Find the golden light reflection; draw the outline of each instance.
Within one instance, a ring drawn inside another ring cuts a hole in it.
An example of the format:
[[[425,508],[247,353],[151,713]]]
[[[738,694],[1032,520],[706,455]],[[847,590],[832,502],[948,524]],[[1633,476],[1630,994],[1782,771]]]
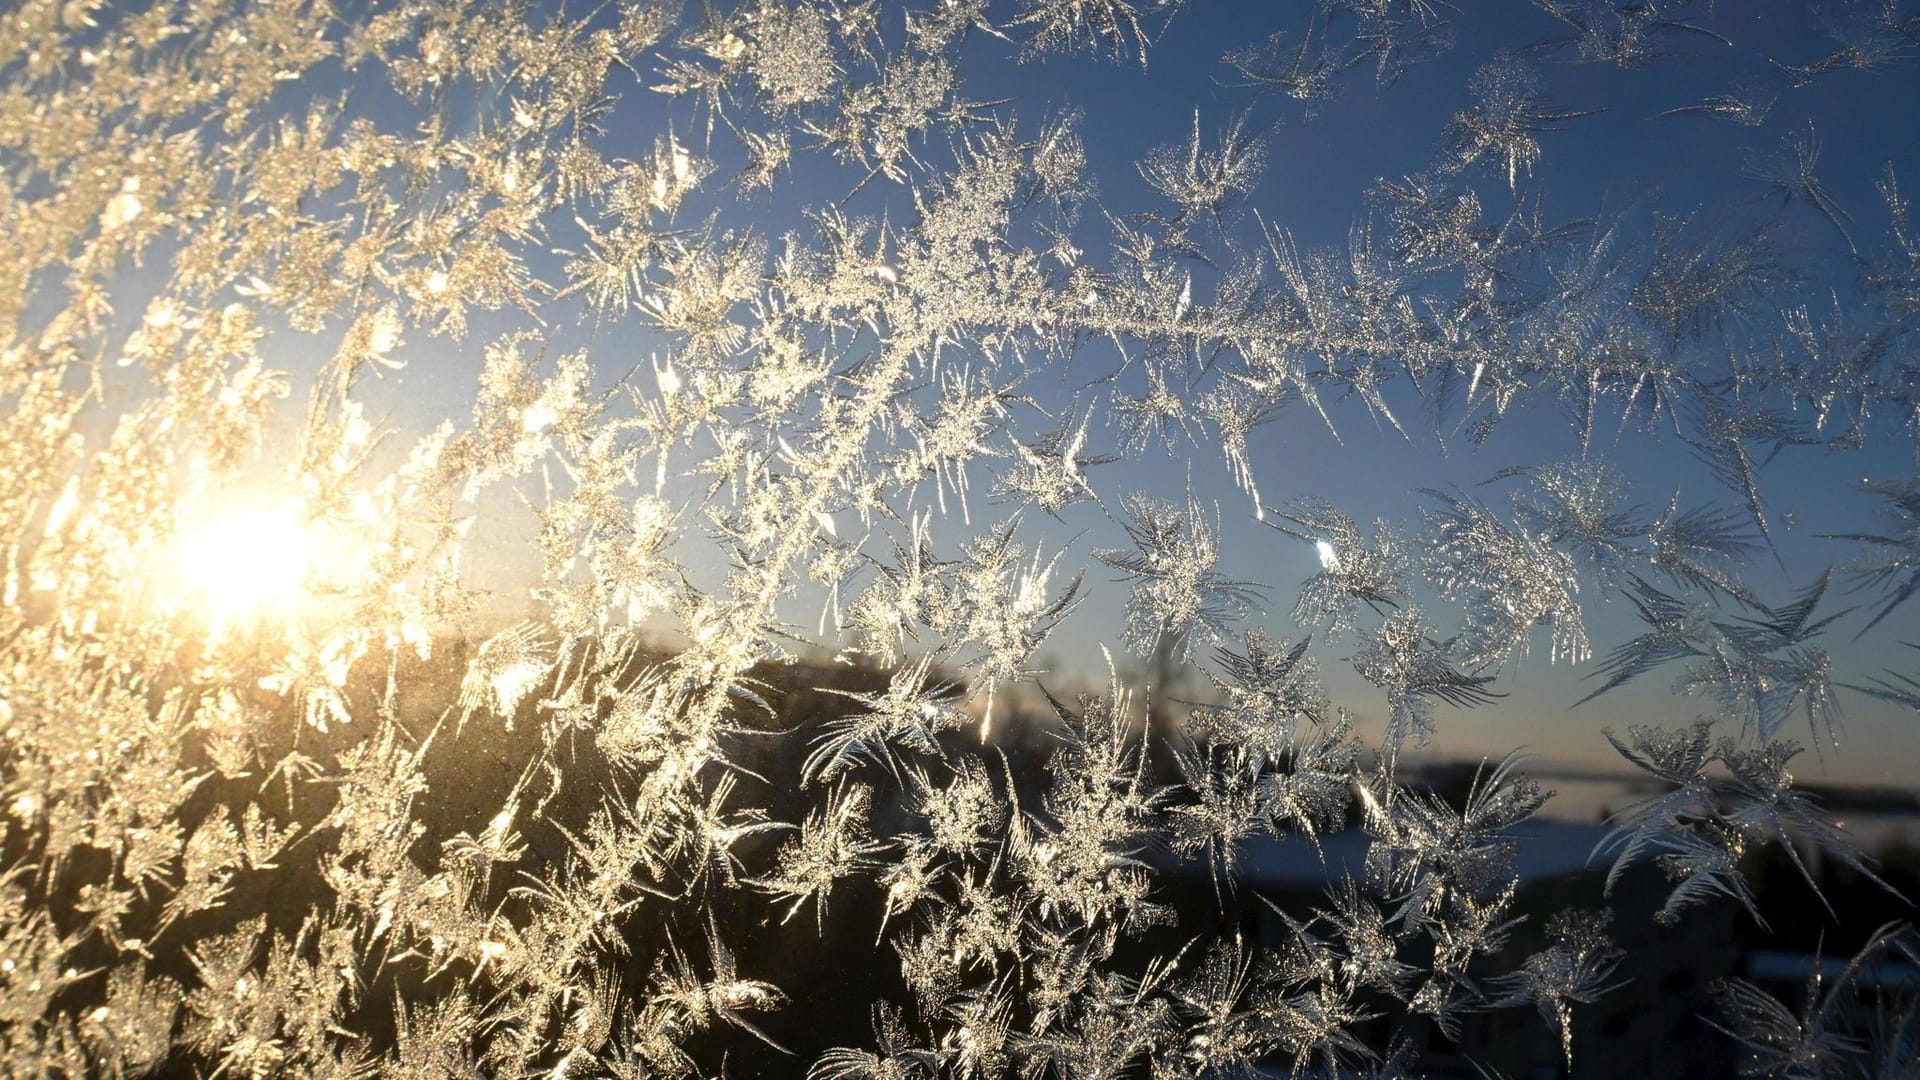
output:
[[[242,510],[219,516],[181,534],[173,545],[181,584],[204,609],[211,633],[218,636],[236,624],[287,613],[302,602],[322,546],[319,534],[305,522],[298,501],[273,508]]]

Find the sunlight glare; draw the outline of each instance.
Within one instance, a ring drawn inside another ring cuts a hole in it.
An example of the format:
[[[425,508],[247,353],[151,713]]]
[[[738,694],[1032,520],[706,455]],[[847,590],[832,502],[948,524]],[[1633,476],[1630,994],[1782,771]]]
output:
[[[1341,572],[1342,566],[1337,551],[1331,543],[1323,539],[1315,542],[1321,564],[1324,570],[1335,572]]]
[[[215,636],[234,621],[264,615],[298,600],[318,554],[318,535],[302,523],[298,504],[291,502],[278,508],[244,510],[218,517],[181,535],[175,545],[183,583],[202,603]]]

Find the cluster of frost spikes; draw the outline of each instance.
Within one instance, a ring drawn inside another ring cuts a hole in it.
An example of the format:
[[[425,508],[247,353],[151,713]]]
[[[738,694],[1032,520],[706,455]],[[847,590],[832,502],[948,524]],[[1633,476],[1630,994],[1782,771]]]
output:
[[[1920,15],[1902,0],[1838,5],[1802,63],[1751,57],[1725,93],[1675,103],[1648,123],[1731,122],[1757,139],[1721,210],[1570,209],[1543,191],[1566,145],[1608,105],[1551,93],[1565,62],[1642,69],[1740,64],[1712,3],[1520,4],[1539,37],[1461,60],[1455,101],[1404,172],[1353,194],[1345,240],[1302,244],[1266,182],[1350,95],[1396,95],[1409,71],[1475,45],[1438,0],[1323,0],[1217,48],[1226,116],[1191,110],[1118,176],[1096,173],[1138,119],[1024,97],[1023,63],[1126,79],[1205,16],[1176,0],[615,0],[585,8],[510,0],[15,0],[0,20],[0,1075],[690,1077],[732,1072],[855,1078],[1421,1076],[1424,1050],[1466,1045],[1470,1015],[1513,1010],[1549,1028],[1545,1065],[1594,1053],[1580,1020],[1630,969],[1604,911],[1525,922],[1518,834],[1550,796],[1509,757],[1454,795],[1420,789],[1403,762],[1541,658],[1600,680],[1589,701],[1661,668],[1717,715],[1684,733],[1636,727],[1614,746],[1662,790],[1614,818],[1609,888],[1650,863],[1669,885],[1657,922],[1767,915],[1746,855],[1776,849],[1814,886],[1810,850],[1884,886],[1854,838],[1792,782],[1789,719],[1831,737],[1844,690],[1905,710],[1920,704],[1908,673],[1853,673],[1821,643],[1833,625],[1884,636],[1920,592],[1920,490],[1912,478],[1869,479],[1886,524],[1832,527],[1837,567],[1793,567],[1787,599],[1767,568],[1806,548],[1779,466],[1911,444],[1920,432],[1920,240],[1891,163],[1874,181],[1884,207],[1850,206],[1804,89],[1911,79]],[[1888,928],[1797,1012],[1737,978],[1721,985],[1724,1030],[1752,1076],[1909,1075],[1920,1026],[1910,1002],[1860,1018],[1858,975],[1882,957],[1920,958],[1905,925]],[[1566,443],[1472,488],[1420,487],[1420,512],[1356,518],[1368,494],[1294,464],[1295,438],[1489,454],[1532,425]],[[1298,837],[1330,868],[1336,833],[1364,835],[1365,860],[1251,934],[1250,852]],[[1105,687],[1074,696],[1053,659],[1109,647]],[[1629,475],[1633,438],[1699,465],[1685,480]],[[799,965],[826,948],[846,979],[817,995]],[[1320,675],[1339,663],[1371,690],[1336,705]],[[1607,641],[1607,605],[1639,612],[1645,633]]]

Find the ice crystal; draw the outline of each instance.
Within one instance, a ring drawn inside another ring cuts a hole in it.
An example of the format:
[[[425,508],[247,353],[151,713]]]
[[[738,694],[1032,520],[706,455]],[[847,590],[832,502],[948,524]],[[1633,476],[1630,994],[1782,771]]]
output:
[[[1606,984],[1626,954],[1611,944],[1607,930],[1608,918],[1577,912],[1562,912],[1549,932],[1554,940],[1548,948],[1528,958],[1521,969],[1499,980],[1506,1000],[1531,1001],[1559,1033],[1564,1057],[1570,1068],[1573,1057],[1571,1005],[1592,1002],[1615,987]]]
[[[1575,563],[1530,529],[1517,528],[1497,518],[1482,504],[1452,492],[1424,492],[1441,503],[1441,509],[1425,513],[1427,528],[1433,542],[1427,550],[1429,576],[1448,597],[1465,600],[1467,611],[1465,662],[1475,668],[1499,665],[1524,647],[1537,625],[1551,629],[1552,660],[1584,661],[1590,649],[1578,599],[1579,577]]]
[[[796,836],[782,845],[774,872],[752,882],[777,898],[792,900],[786,914],[789,918],[810,900],[815,906],[818,919],[825,921],[827,902],[836,882],[866,867],[883,846],[871,837],[864,819],[871,800],[871,789],[855,786],[841,788],[827,806],[818,809],[803,823]]]
[[[1867,489],[1886,501],[1886,515],[1896,527],[1893,533],[1857,533],[1839,534],[1839,538],[1869,545],[1868,552],[1851,568],[1862,588],[1876,588],[1886,593],[1873,617],[1861,633],[1880,623],[1920,590],[1920,478],[1867,485]]]
[[[1218,743],[1247,746],[1271,758],[1278,758],[1299,729],[1302,721],[1322,728],[1332,721],[1329,701],[1317,678],[1315,661],[1307,655],[1310,638],[1293,645],[1273,641],[1257,630],[1248,634],[1244,654],[1221,647],[1216,658],[1226,677],[1207,671],[1207,676],[1226,701],[1220,705],[1200,705],[1193,710],[1191,730],[1195,735]]]
[[[1849,1028],[1849,1015],[1858,1009],[1860,975],[1886,953],[1914,954],[1911,928],[1886,925],[1878,930],[1829,982],[1818,966],[1809,980],[1798,1013],[1747,979],[1730,978],[1715,984],[1716,1003],[1727,1026],[1715,1025],[1735,1037],[1746,1054],[1741,1066],[1741,1076],[1814,1078],[1845,1075],[1863,1070],[1871,1076],[1897,1076],[1908,1067],[1883,1056],[1878,1058]],[[1883,1043],[1883,1054],[1899,1046],[1899,1034]],[[1912,1006],[1908,1005],[1903,1023],[1911,1024]]]
[[[1424,747],[1435,732],[1433,704],[1436,700],[1459,708],[1490,702],[1494,693],[1486,689],[1494,678],[1462,669],[1452,655],[1458,647],[1457,639],[1436,640],[1423,612],[1418,608],[1403,608],[1390,615],[1353,658],[1355,670],[1370,683],[1386,691],[1389,714],[1386,743],[1394,754],[1410,739]]]
[[[1610,890],[1633,863],[1652,857],[1676,885],[1658,917],[1671,924],[1682,911],[1717,895],[1733,898],[1758,917],[1757,906],[1739,864],[1749,845],[1776,840],[1810,886],[1815,882],[1793,844],[1806,843],[1854,868],[1869,880],[1879,881],[1865,863],[1854,840],[1822,814],[1809,796],[1794,790],[1786,765],[1801,750],[1784,740],[1763,749],[1741,750],[1730,740],[1713,740],[1711,721],[1699,721],[1686,733],[1637,726],[1631,732],[1631,746],[1607,735],[1622,756],[1670,788],[1617,814],[1615,826],[1600,849],[1617,851],[1608,879]],[[1716,762],[1724,766],[1725,777],[1708,771]]]
[[[1499,896],[1511,881],[1515,844],[1505,837],[1505,830],[1534,815],[1552,794],[1516,770],[1521,760],[1515,754],[1488,771],[1483,765],[1458,810],[1436,793],[1364,792],[1365,808],[1378,838],[1367,854],[1368,874],[1386,886],[1398,903],[1394,918],[1417,927],[1430,925],[1472,927],[1474,920],[1459,921],[1454,907],[1474,905]]]
[[[1214,644],[1224,639],[1229,621],[1244,614],[1255,598],[1251,586],[1230,580],[1213,568],[1219,559],[1217,525],[1210,525],[1201,506],[1191,498],[1183,508],[1142,497],[1129,497],[1126,507],[1133,521],[1126,528],[1136,550],[1107,549],[1096,552],[1101,561],[1121,572],[1134,584],[1128,619],[1127,643],[1136,650],[1148,653],[1167,641],[1183,660],[1196,644]]]
[[[1593,674],[1608,676],[1606,683],[1581,701],[1585,702],[1662,664],[1692,657],[1693,662],[1675,685],[1681,693],[1710,692],[1720,700],[1722,714],[1756,733],[1761,743],[1771,743],[1795,709],[1802,711],[1815,737],[1831,731],[1839,709],[1831,678],[1831,659],[1826,650],[1808,642],[1846,612],[1813,619],[1830,580],[1830,573],[1813,582],[1793,603],[1775,608],[1752,603],[1760,618],[1716,619],[1714,610],[1677,598],[1639,580],[1633,601],[1650,630],[1614,649]]]
[[[848,697],[864,708],[831,721],[801,768],[805,780],[831,782],[840,774],[864,762],[883,765],[898,778],[900,771],[899,750],[912,750],[935,757],[941,752],[934,736],[960,725],[964,718],[949,704],[951,689],[929,684],[929,658],[897,670],[885,695],[830,690],[826,692]]]
[[[1358,624],[1362,604],[1377,615],[1399,606],[1408,591],[1411,566],[1403,541],[1385,522],[1375,528],[1375,541],[1369,546],[1354,520],[1324,501],[1313,501],[1288,509],[1271,509],[1268,524],[1288,535],[1313,544],[1321,570],[1304,582],[1292,615],[1301,622],[1327,626],[1334,635],[1349,631]]]
[[[1242,47],[1227,54],[1225,60],[1249,85],[1265,93],[1280,94],[1300,102],[1310,109],[1331,95],[1331,78],[1337,70],[1335,59],[1323,45],[1314,42],[1311,29],[1301,36],[1298,45],[1288,45],[1285,32],[1275,34],[1261,45]]]
[[[1516,187],[1522,171],[1530,175],[1542,154],[1537,135],[1555,129],[1559,123],[1584,116],[1589,112],[1559,111],[1541,100],[1536,74],[1518,60],[1506,57],[1478,70],[1470,86],[1478,104],[1455,115],[1446,132],[1448,147],[1444,167],[1448,172],[1459,172],[1489,158],[1502,168],[1510,188]]]

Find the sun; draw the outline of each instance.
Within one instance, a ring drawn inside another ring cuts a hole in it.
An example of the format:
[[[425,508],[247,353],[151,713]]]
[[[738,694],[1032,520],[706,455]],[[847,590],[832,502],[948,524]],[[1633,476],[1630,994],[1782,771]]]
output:
[[[179,535],[174,546],[181,586],[200,603],[216,636],[233,624],[281,614],[302,601],[319,552],[319,537],[305,522],[297,501],[277,507],[241,510],[216,517]]]

